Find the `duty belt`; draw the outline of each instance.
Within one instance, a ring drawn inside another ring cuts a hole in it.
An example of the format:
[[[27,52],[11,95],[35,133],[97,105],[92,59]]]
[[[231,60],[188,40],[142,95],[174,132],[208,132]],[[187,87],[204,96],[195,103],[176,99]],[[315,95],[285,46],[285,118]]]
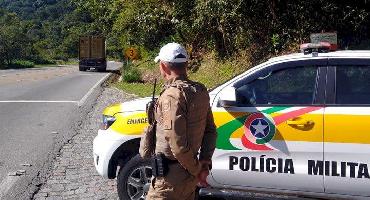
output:
[[[152,166],[153,176],[156,177],[163,177],[167,175],[169,170],[169,165],[180,163],[176,160],[174,160],[167,158],[163,153],[159,153],[153,157],[152,160]]]

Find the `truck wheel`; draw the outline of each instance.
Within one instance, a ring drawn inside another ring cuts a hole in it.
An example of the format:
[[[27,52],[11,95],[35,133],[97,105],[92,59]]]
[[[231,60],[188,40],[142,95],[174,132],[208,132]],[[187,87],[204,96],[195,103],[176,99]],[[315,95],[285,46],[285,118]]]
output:
[[[140,155],[135,155],[122,169],[121,167],[117,179],[117,185],[118,195],[120,200],[145,200],[145,198],[149,189],[151,182],[152,173],[152,169],[150,164],[150,160],[145,160],[140,157]]]
[[[79,66],[79,71],[86,71],[87,69],[88,68],[80,67]]]

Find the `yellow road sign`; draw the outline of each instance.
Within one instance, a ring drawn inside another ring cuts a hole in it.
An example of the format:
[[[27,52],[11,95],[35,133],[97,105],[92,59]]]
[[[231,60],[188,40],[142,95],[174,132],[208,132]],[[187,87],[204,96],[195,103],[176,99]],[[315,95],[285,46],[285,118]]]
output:
[[[125,53],[125,57],[126,57],[131,60],[135,60],[138,59],[138,53],[137,49],[136,49],[132,47],[128,48],[127,48],[124,53]]]

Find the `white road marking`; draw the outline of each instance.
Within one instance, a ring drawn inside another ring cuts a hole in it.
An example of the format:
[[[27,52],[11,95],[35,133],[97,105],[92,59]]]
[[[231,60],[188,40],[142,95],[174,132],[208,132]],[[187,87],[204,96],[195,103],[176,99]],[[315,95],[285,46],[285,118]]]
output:
[[[77,105],[78,101],[56,101],[40,100],[7,100],[5,101],[0,101],[0,103],[76,103]]]
[[[4,178],[0,184],[0,199],[2,199],[2,197],[6,195],[8,191],[16,182],[20,177],[18,176],[6,176],[8,177]]]
[[[100,86],[109,76],[112,73],[108,73],[103,77],[92,87],[89,90],[79,101],[58,100],[0,100],[0,103],[71,103],[76,104],[80,107],[85,103],[88,98],[96,88]]]
[[[80,108],[84,103],[85,103],[88,98],[96,88],[100,86],[109,76],[112,73],[109,73],[107,74],[102,78],[91,88],[90,89],[82,98],[77,104]]]

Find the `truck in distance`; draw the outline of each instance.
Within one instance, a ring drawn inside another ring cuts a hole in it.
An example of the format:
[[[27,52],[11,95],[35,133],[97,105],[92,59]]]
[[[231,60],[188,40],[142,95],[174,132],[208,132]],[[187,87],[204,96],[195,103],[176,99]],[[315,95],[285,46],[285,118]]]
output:
[[[94,68],[98,70],[99,72],[102,71],[106,71],[107,64],[106,57],[105,38],[100,36],[84,36],[79,38],[79,71],[86,71],[87,69]]]

